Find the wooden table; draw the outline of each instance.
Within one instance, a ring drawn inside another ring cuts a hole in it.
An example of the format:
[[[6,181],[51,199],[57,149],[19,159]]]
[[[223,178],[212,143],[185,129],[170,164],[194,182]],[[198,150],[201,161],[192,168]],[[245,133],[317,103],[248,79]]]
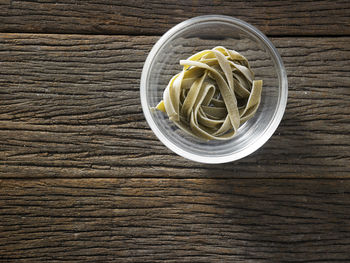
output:
[[[234,1],[158,1],[66,0],[62,1],[0,0],[0,262],[350,262],[350,53],[350,1]],[[279,51],[287,69],[289,84],[288,106],[280,126],[270,140],[257,152],[239,161],[222,165],[208,165],[191,162],[170,152],[155,136],[146,123],[140,106],[139,85],[142,66],[152,46],[166,30],[187,18],[205,14],[221,14],[234,16],[253,24],[268,35]]]

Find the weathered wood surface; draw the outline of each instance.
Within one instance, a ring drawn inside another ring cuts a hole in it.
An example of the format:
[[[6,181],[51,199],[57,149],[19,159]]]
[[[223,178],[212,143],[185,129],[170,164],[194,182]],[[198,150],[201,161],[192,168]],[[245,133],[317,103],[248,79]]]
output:
[[[273,137],[257,152],[240,161],[222,165],[207,165],[191,162],[174,154],[159,142],[144,120],[139,97],[139,80],[143,63],[147,54],[157,37],[58,35],[0,34],[1,69],[0,76],[0,154],[0,178],[104,177],[108,178],[121,177],[199,178],[207,177],[246,178],[298,178],[311,177],[348,178],[350,174],[350,147],[349,130],[350,98],[349,87],[350,51],[349,38],[272,38],[283,58],[289,79],[289,100],[284,119]]]
[[[350,91],[350,2],[344,1],[172,1],[167,4],[161,1],[71,1],[26,1],[0,0],[0,262],[275,262],[350,262]],[[234,16],[251,23],[270,36],[282,36],[271,38],[281,54],[288,73],[289,97],[285,115],[278,130],[262,148],[252,155],[237,162],[221,165],[207,165],[191,162],[174,154],[158,141],[144,120],[139,99],[139,81],[144,60],[158,36],[177,23],[194,16],[214,13]]]
[[[8,0],[0,0],[0,32],[66,33],[111,34],[127,34],[158,35],[163,33],[172,26],[188,18],[200,15],[211,14],[220,14],[232,16],[242,19],[256,26],[266,34],[273,35],[350,35],[350,2],[346,0],[328,1],[282,1],[278,0],[270,1],[191,1],[183,0],[161,1],[157,0],[151,1],[131,1],[93,0],[81,1],[73,0],[55,1],[51,0],[45,1],[26,0],[22,1]]]
[[[1,180],[0,205],[0,261],[29,262],[209,262],[350,262],[350,180],[290,180],[252,179],[242,180],[220,179],[46,179],[39,180]]]

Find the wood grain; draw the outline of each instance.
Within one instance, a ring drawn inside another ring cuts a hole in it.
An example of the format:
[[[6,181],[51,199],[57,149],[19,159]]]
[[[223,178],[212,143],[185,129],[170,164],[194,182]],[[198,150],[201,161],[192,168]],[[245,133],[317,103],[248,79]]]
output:
[[[189,262],[193,263],[206,262],[350,262],[350,91],[350,2],[345,0],[329,1],[166,1],[146,1],[0,0],[0,262]],[[158,141],[144,120],[139,97],[139,81],[143,64],[149,51],[160,35],[176,24],[188,18],[206,14],[223,14],[243,19],[269,35],[281,54],[287,70],[289,85],[289,98],[286,112],[279,128],[269,141],[257,152],[237,162],[221,165],[207,165],[191,162],[174,154]]]
[[[0,75],[0,174],[2,178],[102,177],[107,178],[122,177],[196,178],[200,177],[239,178],[294,178],[311,177],[348,178],[350,174],[350,151],[349,128],[350,101],[349,86],[350,56],[349,38],[272,38],[283,58],[289,79],[289,99],[284,119],[273,137],[259,151],[240,161],[223,165],[207,165],[191,162],[174,154],[159,142],[144,120],[139,98],[139,80],[143,63],[147,54],[157,37],[58,35],[0,34],[1,71]]]
[[[278,0],[270,1],[224,1],[220,0],[212,1],[196,1],[174,0],[165,2],[157,0],[149,1],[119,1],[105,0],[101,1],[93,0],[80,1],[72,0],[57,1],[49,0],[44,1],[28,0],[17,1],[13,0],[1,0],[0,5],[0,32],[63,33],[111,34],[144,35],[160,35],[176,24],[191,17],[209,14],[222,14],[236,17],[254,25],[267,34],[272,35],[350,35],[350,2],[345,0],[329,1],[282,1]]]
[[[67,179],[13,180],[8,179],[1,181],[0,202],[0,262],[7,262],[97,262],[289,262],[350,262],[350,180],[314,180],[228,179]]]

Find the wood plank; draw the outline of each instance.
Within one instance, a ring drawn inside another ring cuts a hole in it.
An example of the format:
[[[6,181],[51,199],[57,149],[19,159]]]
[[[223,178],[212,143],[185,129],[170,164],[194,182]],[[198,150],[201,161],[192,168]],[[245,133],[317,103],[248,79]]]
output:
[[[216,176],[220,177],[267,178],[292,178],[311,177],[348,178],[350,174],[349,118],[350,110],[349,78],[350,66],[350,38],[272,38],[282,56],[289,76],[289,99],[284,119],[273,137],[257,152],[237,162],[221,165],[207,165],[191,162],[174,154],[159,142],[144,120],[139,97],[139,80],[145,57],[158,37],[62,35],[0,34],[1,68],[0,79],[0,178],[98,177],[111,178],[117,177],[202,178]]]
[[[58,262],[62,261],[83,262],[256,262],[350,262],[350,180],[332,180],[240,179],[236,180],[228,179],[69,179],[13,180],[1,180],[0,203],[0,262]]]
[[[276,0],[270,1],[197,1],[173,0],[165,2],[157,0],[149,1],[133,1],[91,0],[81,1],[71,0],[57,1],[49,0],[45,1],[27,0],[1,0],[0,5],[0,32],[63,33],[114,34],[160,35],[176,24],[195,16],[210,14],[218,14],[234,16],[254,25],[268,35],[350,35],[350,2],[345,0],[329,1],[287,1]]]

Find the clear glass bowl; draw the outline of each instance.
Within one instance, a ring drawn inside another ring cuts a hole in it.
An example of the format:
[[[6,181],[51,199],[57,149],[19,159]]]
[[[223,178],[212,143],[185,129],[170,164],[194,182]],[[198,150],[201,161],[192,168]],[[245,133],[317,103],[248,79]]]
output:
[[[195,161],[205,163],[224,163],[240,159],[252,153],[264,144],[272,135],[277,128],[282,118],[286,106],[288,89],[287,77],[281,58],[273,45],[265,35],[248,23],[232,17],[217,15],[209,15],[196,17],[185,21],[172,28],[161,37],[151,50],[144,65],[141,78],[140,92],[142,107],[146,120],[155,134],[169,149],[186,158]],[[179,63],[179,59],[185,59],[195,53],[205,49],[210,49],[219,45],[239,52],[247,58],[255,75],[255,79],[263,79],[263,89],[261,103],[255,116],[240,127],[235,137],[227,141],[203,141],[185,133],[169,120],[167,115],[157,110],[152,110],[162,98],[163,92],[172,76],[183,70]]]

